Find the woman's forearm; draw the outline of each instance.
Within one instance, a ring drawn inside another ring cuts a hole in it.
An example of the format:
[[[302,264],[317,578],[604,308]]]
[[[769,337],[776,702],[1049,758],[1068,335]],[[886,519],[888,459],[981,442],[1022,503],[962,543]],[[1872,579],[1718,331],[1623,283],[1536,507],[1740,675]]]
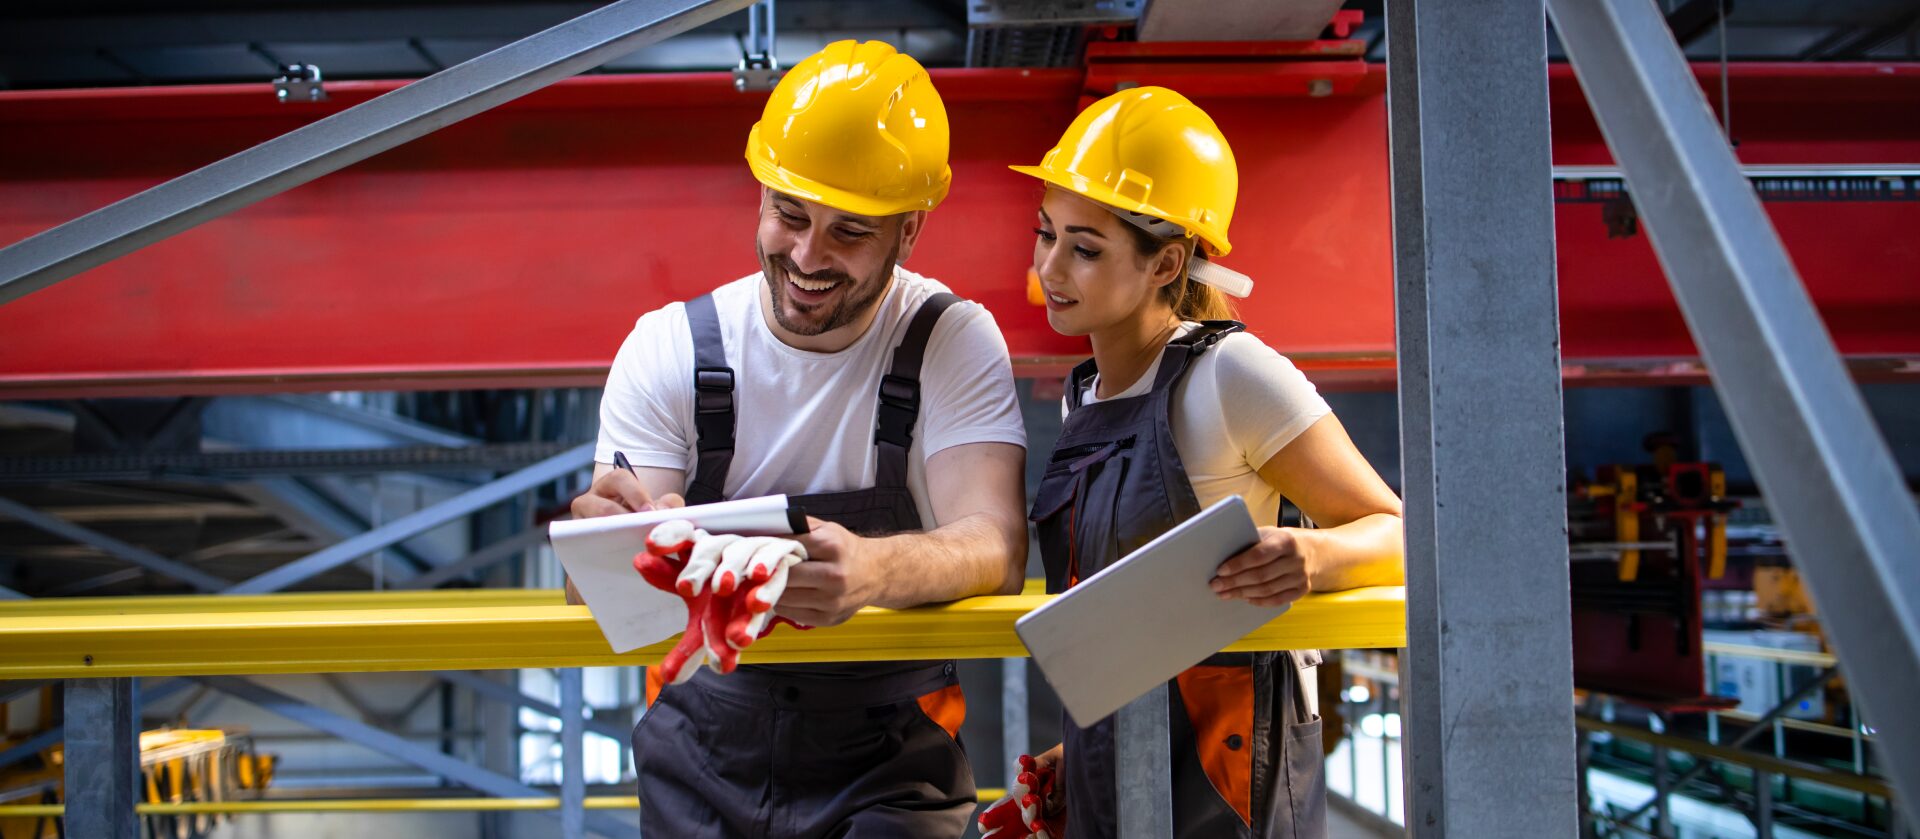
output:
[[[1402,522],[1399,516],[1388,513],[1375,513],[1337,527],[1297,530],[1293,533],[1305,548],[1310,588],[1314,591],[1336,591],[1366,586],[1387,585],[1403,585],[1405,581]]]

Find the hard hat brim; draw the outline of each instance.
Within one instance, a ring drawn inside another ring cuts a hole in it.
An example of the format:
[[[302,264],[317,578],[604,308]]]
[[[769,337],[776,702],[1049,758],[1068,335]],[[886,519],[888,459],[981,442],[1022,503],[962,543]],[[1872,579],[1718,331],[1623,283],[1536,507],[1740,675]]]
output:
[[[1040,166],[1012,165],[1008,169],[1033,177],[1107,206],[1145,214],[1182,224],[1180,219],[1150,204],[1125,198],[1104,184]],[[1232,249],[1226,237],[1214,231],[1202,229],[1193,233],[1207,245],[1211,255],[1224,256]]]

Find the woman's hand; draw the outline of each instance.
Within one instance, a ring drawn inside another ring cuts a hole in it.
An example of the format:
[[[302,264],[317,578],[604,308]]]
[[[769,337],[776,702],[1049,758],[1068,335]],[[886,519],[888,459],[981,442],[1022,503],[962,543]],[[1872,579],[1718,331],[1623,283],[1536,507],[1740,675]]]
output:
[[[1300,599],[1309,589],[1308,559],[1297,529],[1268,526],[1259,528],[1260,539],[1254,546],[1223,562],[1210,585],[1222,600],[1242,599],[1261,606],[1283,606]]]
[[[1059,772],[1063,758],[1064,744],[1059,744],[1035,757],[1036,769],[1051,774],[1055,781],[1041,808],[1042,814],[1049,819],[1056,818],[1064,814],[1066,805],[1065,794],[1065,784],[1061,779]]]

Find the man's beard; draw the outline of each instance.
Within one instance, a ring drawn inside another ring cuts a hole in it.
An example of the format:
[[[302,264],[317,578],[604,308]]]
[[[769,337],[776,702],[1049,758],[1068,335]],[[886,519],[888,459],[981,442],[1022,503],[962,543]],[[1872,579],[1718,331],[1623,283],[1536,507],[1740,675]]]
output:
[[[813,274],[800,273],[785,255],[769,255],[756,242],[756,249],[771,296],[774,320],[784,329],[799,336],[816,336],[853,323],[868,313],[886,293],[897,262],[900,247],[897,241],[875,276],[856,281],[849,274],[833,271],[824,271]],[[816,281],[833,281],[846,286],[838,301],[825,303],[812,310],[804,309],[789,296],[787,277]],[[798,315],[804,311],[818,316],[805,320]]]

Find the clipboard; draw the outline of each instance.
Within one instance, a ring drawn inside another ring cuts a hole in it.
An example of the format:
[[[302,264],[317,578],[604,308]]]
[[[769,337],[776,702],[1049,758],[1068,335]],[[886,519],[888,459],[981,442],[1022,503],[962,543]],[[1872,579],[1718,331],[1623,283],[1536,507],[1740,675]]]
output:
[[[646,549],[645,538],[656,525],[675,520],[687,520],[708,532],[760,536],[785,536],[808,532],[806,518],[800,510],[791,507],[785,494],[692,506],[587,519],[554,521],[548,531],[554,551],[615,653],[623,653],[670,638],[684,631],[688,617],[685,603],[676,595],[655,589],[640,576],[633,566],[634,557]]]
[[[1216,503],[1015,622],[1016,632],[1074,720],[1083,726],[1091,725],[1284,613],[1288,607],[1257,606],[1242,600],[1221,600],[1208,585],[1222,562],[1257,543],[1259,536],[1242,498],[1235,494]]]

